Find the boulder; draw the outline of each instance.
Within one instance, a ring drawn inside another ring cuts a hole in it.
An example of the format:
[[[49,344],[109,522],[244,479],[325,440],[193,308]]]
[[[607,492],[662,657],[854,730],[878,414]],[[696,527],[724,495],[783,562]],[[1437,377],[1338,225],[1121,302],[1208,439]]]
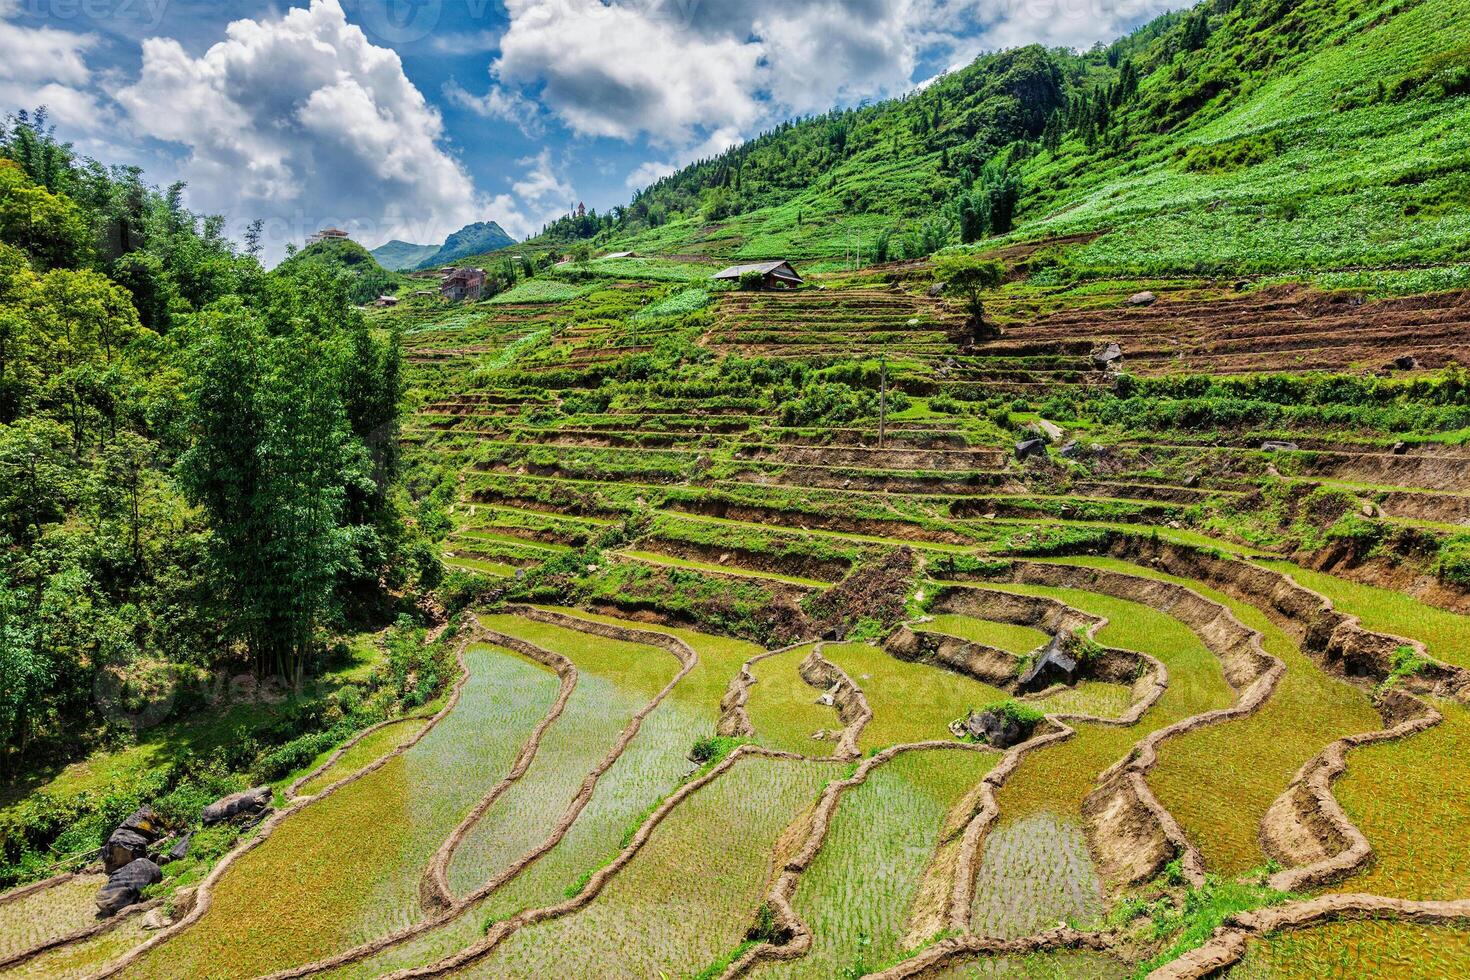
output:
[[[1297,451],[1300,447],[1296,444],[1291,442],[1271,440],[1268,440],[1262,443],[1261,448],[1264,451]]]
[[[165,856],[166,861],[171,862],[182,860],[188,855],[190,847],[192,835],[186,834],[177,841],[172,846]]]
[[[1407,355],[1396,358],[1385,366],[1387,370],[1414,370],[1420,367],[1416,357]]]
[[[145,805],[136,810],[120,824],[120,829],[130,830],[143,836],[152,841],[158,840],[164,833],[164,820],[150,807]]]
[[[1045,439],[1034,438],[1017,442],[1015,449],[1015,456],[1018,461],[1023,461],[1034,456],[1046,456],[1047,443]]]
[[[134,861],[110,875],[108,881],[97,894],[95,902],[102,916],[109,917],[138,902],[144,888],[162,881],[163,877],[160,867],[150,860],[143,858]]]
[[[1115,370],[1121,368],[1124,357],[1121,346],[1116,343],[1110,343],[1100,351],[1094,354],[1092,358],[1095,367],[1101,370]]]
[[[974,739],[982,740],[996,749],[1008,749],[1024,741],[1030,737],[1033,728],[1001,712],[988,710],[972,714],[960,724],[963,733]]]
[[[102,853],[105,872],[110,875],[118,872],[135,861],[147,857],[151,841],[136,831],[120,827],[109,836]]]
[[[1153,292],[1145,291],[1133,295],[1128,300],[1128,304],[1132,306],[1148,306],[1154,304],[1157,298]]]
[[[201,815],[202,822],[206,827],[241,816],[255,816],[265,811],[271,805],[272,795],[270,787],[259,787],[244,792],[225,797],[205,807]]]
[[[141,896],[137,890],[127,886],[114,886],[110,884],[104,885],[95,898],[95,903],[101,916],[105,918],[109,918],[136,903]]]
[[[1407,443],[1400,441],[1395,444],[1392,448],[1393,455],[1400,456],[1407,454],[1409,447]]]
[[[1188,489],[1193,489],[1198,487],[1200,483],[1200,476],[1196,473],[1191,473],[1182,481],[1182,486]]]
[[[1081,454],[1082,450],[1080,443],[1075,440],[1071,440],[1064,445],[1060,450],[1060,454],[1063,458],[1070,459],[1075,459]]]
[[[941,296],[945,293],[946,287],[944,283],[935,283],[928,289],[926,294],[930,298],[937,298]]]

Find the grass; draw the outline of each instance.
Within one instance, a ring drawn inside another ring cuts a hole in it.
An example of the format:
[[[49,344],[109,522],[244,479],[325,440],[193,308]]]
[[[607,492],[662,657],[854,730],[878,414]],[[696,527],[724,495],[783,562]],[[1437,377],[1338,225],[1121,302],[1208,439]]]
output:
[[[1331,742],[1345,735],[1378,730],[1383,724],[1364,691],[1323,672],[1260,610],[1199,583],[1110,559],[1091,558],[1068,561],[1183,584],[1230,609],[1244,624],[1262,632],[1265,649],[1282,660],[1288,669],[1271,698],[1252,716],[1202,728],[1165,743],[1159,750],[1159,763],[1149,777],[1150,785],[1204,855],[1207,867],[1223,875],[1241,874],[1266,862],[1255,832],[1270,803],[1285,789],[1301,765]]]
[[[864,750],[933,739],[949,739],[948,724],[965,716],[972,709],[1005,700],[1006,694],[998,689],[961,675],[930,666],[897,660],[876,647],[862,644],[829,644],[824,647],[824,657],[842,668],[867,697],[874,718],[864,729],[859,745]]]
[[[970,791],[998,761],[998,754],[963,751],[930,751],[903,754],[875,770],[863,784],[844,793],[825,844],[798,887],[794,903],[796,911],[814,931],[814,948],[805,958],[759,971],[762,978],[828,978],[842,975],[860,949],[868,962],[883,962],[902,954],[908,914],[945,819],[960,798]]]
[[[952,614],[934,615],[931,620],[915,627],[919,630],[935,632],[986,645],[1018,655],[1025,655],[1046,644],[1050,638],[1043,632],[1027,627],[994,622],[974,617]]]
[[[813,740],[813,733],[839,731],[843,726],[835,709],[816,704],[821,693],[799,677],[798,667],[811,651],[812,647],[804,647],[761,661],[752,669],[757,683],[752,687],[746,708],[758,742],[773,748],[809,755],[828,755],[835,747],[834,743]]]
[[[285,821],[269,839],[236,862],[218,884],[210,912],[186,932],[154,950],[127,972],[127,976],[211,978],[261,974],[305,962],[386,933],[419,917],[418,877],[433,851],[480,795],[507,770],[523,739],[552,702],[556,688],[554,674],[507,652],[476,646],[465,656],[472,675],[456,709],[419,744],[381,769]]]

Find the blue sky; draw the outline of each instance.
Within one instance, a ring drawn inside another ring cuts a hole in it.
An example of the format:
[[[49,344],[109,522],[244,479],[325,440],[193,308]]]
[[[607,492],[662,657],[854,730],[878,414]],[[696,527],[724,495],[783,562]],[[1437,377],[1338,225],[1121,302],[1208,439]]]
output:
[[[99,160],[141,164],[155,183],[186,180],[194,209],[225,214],[234,232],[254,218],[265,218],[271,259],[324,223],[338,224],[371,248],[393,237],[430,244],[469,221],[495,219],[522,237],[579,201],[600,209],[627,202],[634,188],[795,115],[896,95],[984,51],[1033,42],[1080,47],[1111,38],[1181,2],[1174,0],[291,0],[0,0],[0,105],[7,111],[46,103],[62,135]]]

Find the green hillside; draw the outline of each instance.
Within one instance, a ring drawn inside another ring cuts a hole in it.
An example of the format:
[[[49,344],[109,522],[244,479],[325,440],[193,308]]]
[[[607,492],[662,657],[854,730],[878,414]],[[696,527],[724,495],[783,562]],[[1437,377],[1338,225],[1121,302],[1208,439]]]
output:
[[[305,266],[319,268],[340,278],[350,303],[363,304],[395,289],[397,284],[395,277],[380,265],[364,247],[348,239],[328,239],[310,245],[287,258],[282,264],[282,268],[295,270]]]
[[[641,190],[629,207],[567,216],[516,248],[493,222],[464,229],[431,259],[485,267],[484,291],[454,302],[342,240],[313,245],[269,272],[135,172],[81,160],[30,123],[0,133],[0,889],[0,964],[0,978],[356,976],[803,978],[1036,977],[1151,980],[1470,977],[1470,177],[1470,0],[1211,0],[1085,53],[1030,47],[987,55],[901,99],[795,121]],[[731,259],[791,258],[803,278],[715,280]],[[398,303],[352,306],[396,286]],[[216,808],[227,791],[272,790]]]
[[[1470,244],[1470,185],[1464,175],[1470,79],[1462,25],[1469,10],[1461,0],[1427,3],[1315,0],[1293,3],[1211,1],[1186,14],[1168,14],[1113,45],[1080,55],[1034,47],[988,56],[903,99],[796,122],[659,181],[623,208],[594,220],[564,219],[547,230],[549,240],[591,236],[609,248],[750,258],[783,255],[804,259],[840,257],[860,236],[865,254],[891,258],[927,253],[926,243],[1006,242],[1085,233],[1103,234],[1047,258],[1053,278],[1110,274],[1252,273],[1457,264]],[[1407,288],[1463,282],[1470,273],[1458,267],[1429,274],[1390,277]]]
[[[426,269],[453,263],[469,257],[493,253],[514,245],[516,241],[501,228],[498,223],[491,221],[468,225],[448,237],[442,247],[416,262],[415,268]]]

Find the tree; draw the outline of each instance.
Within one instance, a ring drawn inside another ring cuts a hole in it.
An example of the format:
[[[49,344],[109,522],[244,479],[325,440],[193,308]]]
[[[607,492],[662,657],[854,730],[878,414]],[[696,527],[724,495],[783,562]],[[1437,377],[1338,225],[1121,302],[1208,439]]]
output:
[[[180,476],[191,499],[204,508],[214,533],[212,556],[235,635],[247,645],[259,674],[278,672],[298,680],[317,641],[317,631],[332,618],[333,587],[347,560],[349,537],[340,524],[345,495],[348,427],[333,373],[336,369],[325,345],[302,333],[272,338],[246,310],[234,309],[207,316],[195,355],[191,396],[195,442],[180,461]]]
[[[0,158],[0,239],[21,249],[42,267],[53,268],[78,264],[87,253],[90,232],[82,212],[70,198],[53,193],[44,187],[33,184],[17,163]]]
[[[997,287],[1003,281],[1004,267],[999,261],[983,259],[972,254],[958,254],[939,257],[935,263],[935,270],[947,294],[961,298],[969,317],[968,326],[976,342],[994,336],[997,332],[985,322],[984,292]]]
[[[12,585],[0,569],[0,741],[17,756],[24,754],[31,732],[30,717],[52,679],[51,665],[38,647],[36,633],[26,596]],[[8,773],[14,768],[8,751],[3,769]]]
[[[48,524],[59,522],[65,517],[67,503],[71,496],[71,488],[67,473],[66,432],[55,421],[27,416],[8,426],[0,426],[0,526],[11,539],[23,543],[39,540]]]

